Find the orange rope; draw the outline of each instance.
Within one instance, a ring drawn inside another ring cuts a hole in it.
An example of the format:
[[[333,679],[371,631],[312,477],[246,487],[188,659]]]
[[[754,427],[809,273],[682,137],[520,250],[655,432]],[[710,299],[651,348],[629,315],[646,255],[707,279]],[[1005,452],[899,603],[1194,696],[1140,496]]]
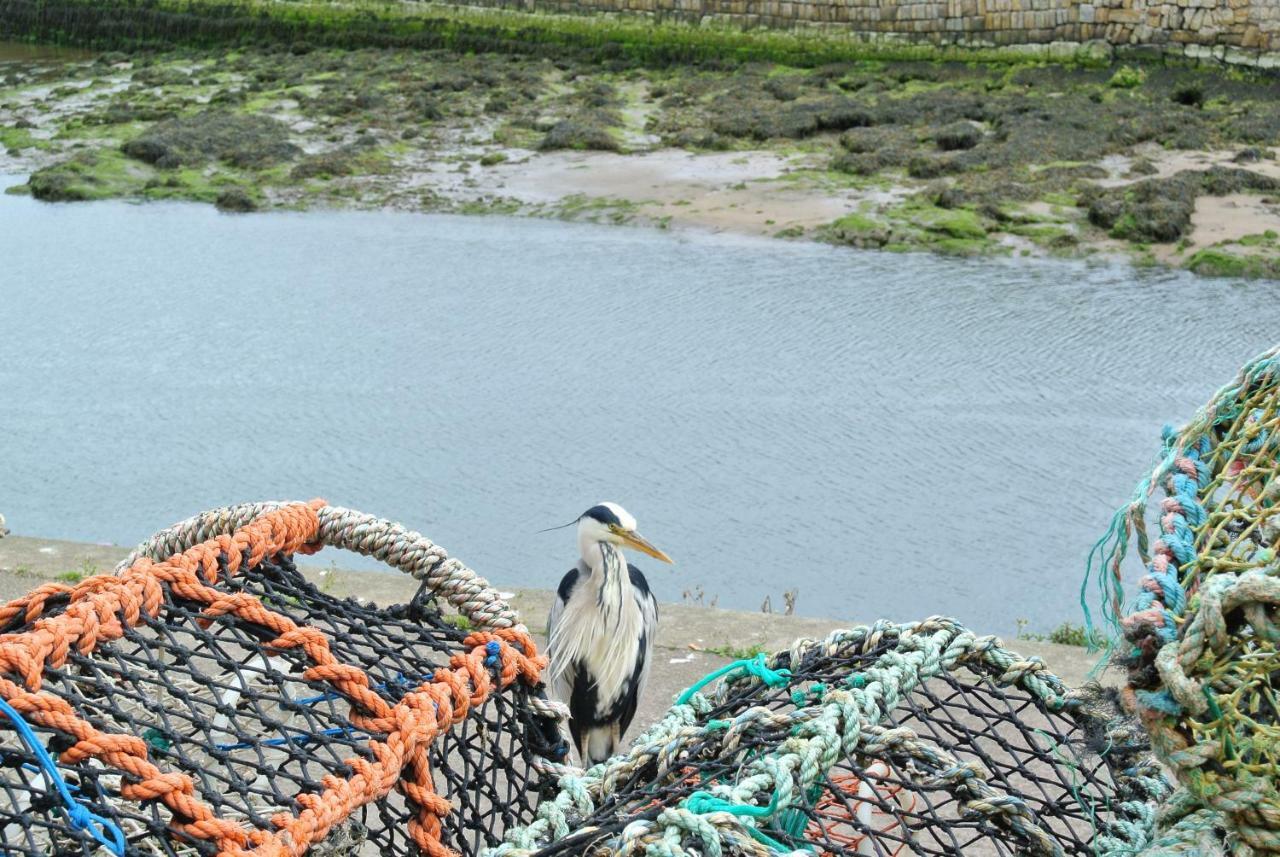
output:
[[[865,782],[879,801],[911,811],[915,805],[915,794],[903,791],[901,784],[876,781],[872,776],[864,780],[851,773],[831,774],[831,785],[843,795],[838,797],[831,789],[824,790],[814,809],[814,816],[809,822],[806,833],[807,839],[814,843],[828,841],[849,852],[861,853],[860,846],[873,834],[883,835],[906,829],[896,816],[864,797],[861,786]],[[865,830],[850,812],[848,801],[858,804],[865,804],[871,809],[872,823]],[[907,842],[900,842],[894,847],[889,847],[888,843],[880,842],[878,847],[887,849],[889,857],[898,857],[906,847]],[[834,857],[830,852],[822,851],[823,857]]]
[[[393,707],[372,690],[364,670],[337,662],[323,633],[270,610],[252,595],[216,590],[220,556],[225,556],[227,578],[276,554],[311,553],[319,549],[317,511],[325,502],[317,500],[268,512],[233,534],[215,537],[159,564],[143,557],[119,575],[97,575],[72,586],[48,583],[0,608],[0,626],[20,616],[30,629],[0,636],[0,695],[31,722],[71,735],[77,742],[60,756],[68,765],[93,757],[127,774],[120,791],[127,800],[161,800],[173,813],[172,827],[190,836],[215,842],[225,857],[298,857],[362,805],[381,798],[397,787],[419,808],[408,829],[424,853],[434,857],[455,857],[440,841],[441,819],[451,808],[434,790],[428,754],[429,744],[488,698],[494,685],[484,663],[487,643],[499,643],[499,689],[520,679],[535,685],[547,663],[526,633],[512,629],[471,633],[463,642],[469,651],[454,654],[444,668]],[[229,615],[271,630],[277,636],[265,646],[275,650],[300,649],[313,665],[303,673],[304,679],[329,683],[350,702],[349,720],[358,728],[387,737],[367,743],[374,761],[357,756],[344,762],[352,771],[350,778],[324,777],[322,793],[297,795],[300,814],[280,813],[271,818],[276,831],[246,830],[240,823],[220,818],[197,795],[192,778],[179,772],[163,772],[147,759],[147,743],[134,736],[104,733],[79,717],[67,701],[41,689],[44,665],[61,668],[73,647],[83,655],[124,635],[124,630],[160,613],[166,584],[173,595],[203,605],[202,622]],[[69,596],[67,607],[58,615],[43,617],[47,602],[55,596]]]

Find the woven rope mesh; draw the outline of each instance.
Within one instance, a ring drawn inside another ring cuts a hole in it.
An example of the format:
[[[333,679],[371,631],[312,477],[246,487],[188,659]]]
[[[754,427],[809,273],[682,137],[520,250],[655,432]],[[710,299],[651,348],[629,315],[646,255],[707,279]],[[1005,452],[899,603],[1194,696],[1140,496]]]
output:
[[[189,774],[200,797],[222,818],[270,831],[275,813],[299,811],[298,795],[318,793],[326,776],[350,777],[349,758],[370,758],[369,736],[350,721],[351,704],[325,682],[304,680],[305,658],[301,650],[274,651],[264,646],[275,634],[232,615],[204,619],[206,605],[184,601],[166,588],[162,610],[85,655],[73,650],[63,666],[44,670],[44,688],[70,702],[76,713],[102,731],[145,739],[148,758],[163,770]],[[527,685],[517,683],[491,696],[433,742],[429,751],[436,789],[454,808],[443,820],[442,843],[468,857],[498,842],[504,830],[531,819],[540,781],[531,764],[534,754],[551,752],[558,739],[554,724],[532,713]],[[463,650],[464,633],[447,622],[425,587],[411,605],[381,610],[326,595],[307,582],[287,556],[277,556],[219,581],[220,590],[254,595],[273,611],[324,633],[337,660],[367,672],[372,689],[391,705]],[[37,759],[9,728],[0,728],[0,847],[3,854],[59,855],[102,853],[87,835],[70,825],[62,805],[37,768]],[[172,830],[173,813],[159,800],[136,801],[121,797],[122,773],[93,759],[58,767],[80,802],[119,825],[128,838],[128,854],[196,855],[216,853],[214,843]],[[396,791],[359,809],[310,853],[401,855],[421,853],[407,832],[411,811]],[[40,740],[55,758],[72,743],[58,729],[36,728]],[[21,617],[0,630],[7,634],[33,628]],[[43,615],[57,615],[67,597],[48,600]]]
[[[1170,847],[1205,850],[1205,834],[1232,853],[1280,852],[1280,649],[1280,577],[1276,554],[1280,534],[1280,360],[1274,350],[1252,361],[1180,431],[1166,430],[1161,464],[1139,487],[1130,506],[1122,510],[1096,554],[1111,617],[1123,630],[1116,657],[1128,670],[1132,706],[1142,713],[1159,754],[1176,772],[1187,793],[1166,815]],[[1124,604],[1120,587],[1121,563],[1132,545],[1148,570],[1134,603]],[[1165,494],[1157,506],[1151,497],[1158,488]]]
[[[524,854],[539,845],[538,857],[565,855],[721,853],[759,854],[803,850],[816,855],[954,855],[1091,854],[1098,839],[1141,844],[1154,803],[1166,790],[1140,727],[1118,713],[1113,697],[1097,687],[1071,695],[1037,661],[1020,659],[999,648],[995,638],[975,638],[943,619],[914,626],[881,625],[836,634],[824,642],[801,644],[768,662],[777,687],[746,672],[728,678],[715,694],[674,707],[666,722],[639,739],[630,756],[593,769],[540,814],[545,822],[562,811],[569,835],[555,836],[555,823],[518,830],[497,853]],[[923,670],[908,663],[923,653]]]

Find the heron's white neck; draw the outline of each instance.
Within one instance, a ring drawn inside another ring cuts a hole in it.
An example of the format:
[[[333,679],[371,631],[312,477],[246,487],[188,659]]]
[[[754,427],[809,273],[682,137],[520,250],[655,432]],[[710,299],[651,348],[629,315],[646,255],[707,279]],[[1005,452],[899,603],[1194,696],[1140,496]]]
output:
[[[609,560],[616,560],[624,569],[626,564],[620,549],[614,544],[599,539],[588,533],[579,533],[578,537],[580,554],[584,566],[594,572],[604,570],[606,566],[612,564]]]
[[[612,543],[580,537],[580,547],[583,565],[590,573],[585,586],[593,595],[602,615],[606,627],[613,627],[620,621],[623,610],[632,605],[630,576],[626,560],[621,550]]]

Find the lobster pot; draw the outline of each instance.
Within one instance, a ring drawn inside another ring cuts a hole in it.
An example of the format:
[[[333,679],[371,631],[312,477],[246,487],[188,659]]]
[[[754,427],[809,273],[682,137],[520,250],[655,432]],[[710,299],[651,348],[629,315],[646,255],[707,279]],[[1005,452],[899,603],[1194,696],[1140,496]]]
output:
[[[1280,855],[1280,597],[1280,347],[1251,361],[1179,430],[1165,429],[1162,456],[1094,551],[1092,568],[1102,589],[1106,612],[1120,638],[1113,645],[1115,660],[1127,668],[1127,701],[1143,720],[1159,756],[1176,775],[1184,794],[1161,819],[1167,844],[1197,853]],[[1135,555],[1147,570],[1130,601],[1121,590],[1124,563]]]
[[[320,521],[377,521],[342,510],[299,505],[203,518],[171,538],[183,543],[248,518],[248,524],[165,563],[141,557],[120,575],[91,578],[74,586],[50,584],[5,608],[2,696],[28,721],[75,802],[122,832],[127,854],[297,853],[369,855],[474,854],[499,842],[505,830],[531,820],[539,791],[564,748],[536,681],[536,654],[518,629],[479,630],[495,611],[464,620],[442,608],[441,581],[466,569],[458,564],[424,585],[410,604],[383,609],[319,592],[298,570],[290,553],[319,547]],[[41,766],[40,753],[0,718],[0,852],[25,855],[106,854],[92,830],[73,823],[72,812]],[[471,574],[470,603],[498,603]],[[403,541],[423,538],[395,527],[392,534]],[[444,554],[432,546],[437,571]]]
[[[1140,728],[1120,714],[1100,687],[1070,695],[1042,663],[1004,651],[994,637],[976,637],[949,620],[935,619],[912,625],[878,625],[839,632],[822,641],[801,641],[789,651],[739,665],[712,694],[688,693],[626,758],[592,771],[579,785],[593,797],[589,813],[569,795],[556,804],[575,832],[557,839],[543,821],[517,831],[499,851],[508,855],[536,849],[540,857],[626,853],[678,853],[679,849],[736,854],[803,853],[815,855],[947,855],[1092,854],[1098,842],[1130,842],[1167,786],[1147,751]]]

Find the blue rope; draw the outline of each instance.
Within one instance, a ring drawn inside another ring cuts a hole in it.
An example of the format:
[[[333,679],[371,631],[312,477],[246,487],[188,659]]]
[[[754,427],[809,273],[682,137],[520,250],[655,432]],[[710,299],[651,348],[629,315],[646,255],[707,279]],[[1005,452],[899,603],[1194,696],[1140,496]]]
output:
[[[282,746],[295,743],[303,744],[329,737],[348,734],[359,737],[360,735],[347,727],[334,727],[315,733],[309,733],[283,737],[279,738],[263,739],[255,741],[223,744],[216,745],[216,749],[223,750],[247,749],[257,746]]]
[[[335,727],[317,732],[279,738],[263,739],[258,741],[230,743],[215,745],[220,750],[248,749],[257,746],[282,746],[294,743],[301,744],[319,740],[324,737],[329,737],[348,734],[359,735],[346,727]],[[502,644],[497,641],[491,641],[486,644],[486,657],[484,663],[491,668],[499,662]],[[298,705],[308,705],[341,697],[337,692],[327,692],[316,696],[293,701]],[[401,673],[391,682],[375,685],[373,690],[385,690],[393,684],[401,686],[415,683]],[[420,681],[430,681],[433,675],[429,673]]]
[[[69,820],[76,829],[88,832],[94,839],[118,857],[123,857],[126,848],[124,833],[115,823],[92,812],[89,808],[75,800],[68,785],[61,775],[54,761],[25,720],[8,702],[0,699],[0,712],[8,718],[23,741],[37,758],[40,768],[59,793]]]
[[[713,681],[731,673],[744,672],[760,679],[769,687],[779,687],[788,685],[791,673],[788,669],[773,670],[768,667],[765,654],[761,653],[750,659],[737,660],[710,673],[684,691],[676,701],[677,706],[687,704],[694,694]]]
[[[325,701],[343,698],[339,692],[329,691],[316,696],[292,700],[295,705],[310,705]],[[415,683],[414,681],[399,672],[394,680],[390,682],[375,685],[371,688],[376,691],[384,691],[393,685],[402,686]],[[420,681],[430,681],[433,677],[433,672],[428,672]]]
[[[486,644],[486,652],[485,665],[491,667],[497,665],[500,656],[501,648],[501,643],[497,641],[491,641]]]

